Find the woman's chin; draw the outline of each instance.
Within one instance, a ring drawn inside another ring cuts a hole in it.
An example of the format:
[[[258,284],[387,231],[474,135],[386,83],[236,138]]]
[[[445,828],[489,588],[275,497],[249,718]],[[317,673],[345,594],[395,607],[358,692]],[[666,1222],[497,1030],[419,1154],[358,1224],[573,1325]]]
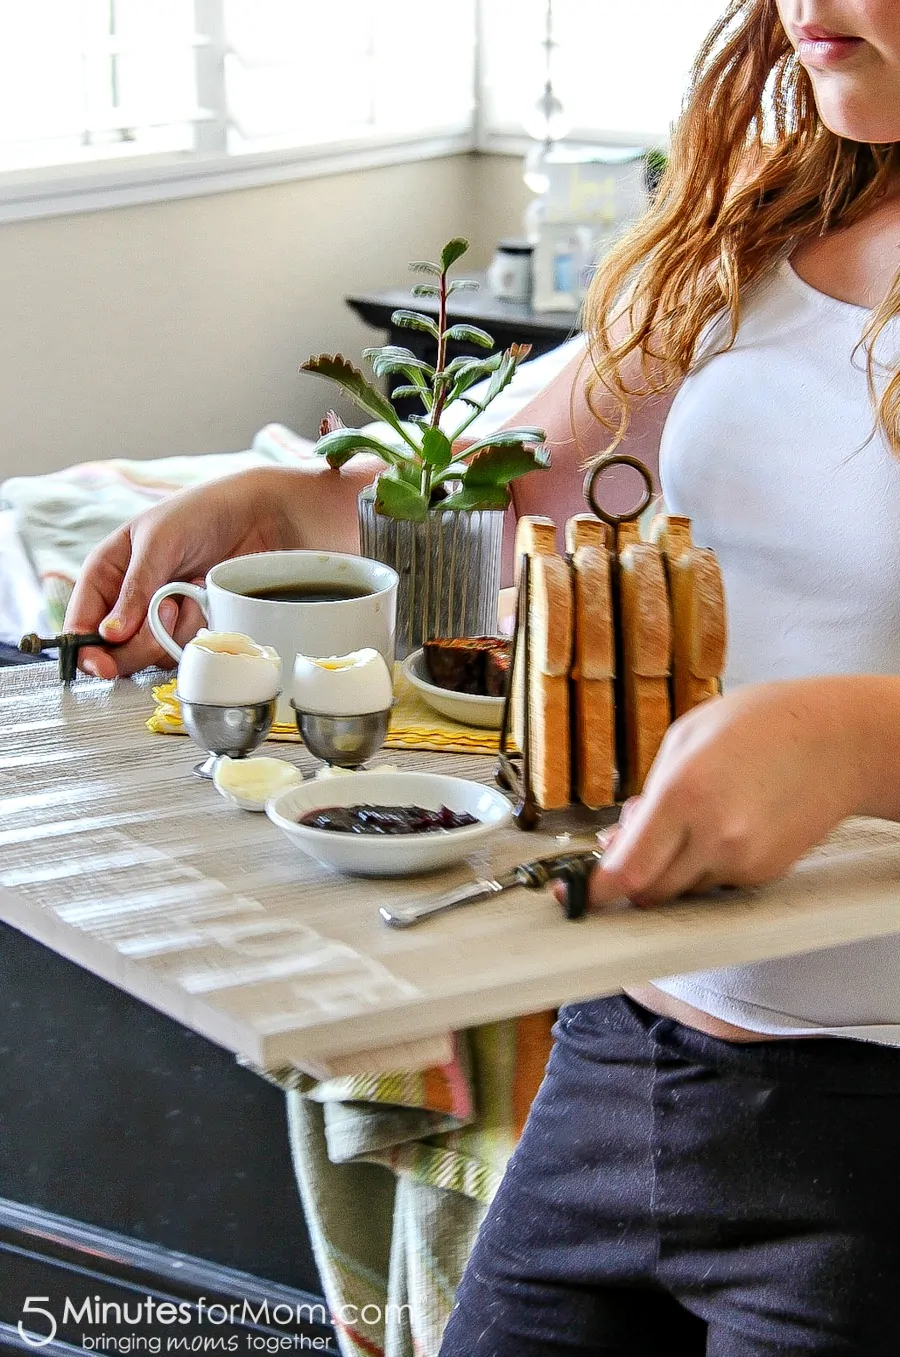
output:
[[[817,81],[815,89],[819,114],[826,127],[838,136],[860,143],[884,145],[900,141],[900,89],[892,102],[873,99],[871,93],[849,89],[845,91],[827,87],[825,81]]]

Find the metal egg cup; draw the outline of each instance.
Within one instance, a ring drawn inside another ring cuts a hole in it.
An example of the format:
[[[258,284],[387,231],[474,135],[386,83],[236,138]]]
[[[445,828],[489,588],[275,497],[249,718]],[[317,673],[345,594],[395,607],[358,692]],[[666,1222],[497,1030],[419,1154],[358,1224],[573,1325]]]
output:
[[[200,748],[207,752],[208,757],[193,768],[195,776],[212,780],[218,759],[225,755],[235,759],[243,759],[264,741],[274,721],[278,694],[265,701],[245,704],[221,705],[188,701],[179,697],[182,721],[190,736]]]
[[[356,770],[369,759],[383,746],[388,730],[392,707],[379,711],[351,716],[336,716],[302,710],[292,701],[297,727],[304,744],[313,755],[329,765]]]

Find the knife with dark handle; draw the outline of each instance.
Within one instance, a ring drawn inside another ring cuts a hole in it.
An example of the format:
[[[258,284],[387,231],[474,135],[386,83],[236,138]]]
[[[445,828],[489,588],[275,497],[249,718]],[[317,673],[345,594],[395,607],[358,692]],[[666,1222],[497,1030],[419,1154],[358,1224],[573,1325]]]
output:
[[[508,890],[518,888],[539,889],[556,880],[563,882],[566,888],[564,911],[568,919],[580,919],[587,911],[587,889],[590,872],[602,858],[603,850],[599,848],[562,853],[525,862],[496,878],[484,878],[429,901],[418,902],[409,906],[380,907],[380,916],[385,923],[396,928],[406,928],[442,913],[490,898]]]

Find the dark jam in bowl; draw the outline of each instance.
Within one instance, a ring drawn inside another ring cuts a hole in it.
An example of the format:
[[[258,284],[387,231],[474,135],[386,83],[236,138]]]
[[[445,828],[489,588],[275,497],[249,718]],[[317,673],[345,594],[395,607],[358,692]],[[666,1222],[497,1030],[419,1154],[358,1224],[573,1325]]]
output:
[[[480,822],[468,812],[455,812],[444,806],[435,811],[418,806],[382,806],[361,804],[352,806],[337,806],[321,808],[308,812],[299,818],[299,824],[316,829],[345,833],[381,835],[394,835],[436,832],[471,826]]]

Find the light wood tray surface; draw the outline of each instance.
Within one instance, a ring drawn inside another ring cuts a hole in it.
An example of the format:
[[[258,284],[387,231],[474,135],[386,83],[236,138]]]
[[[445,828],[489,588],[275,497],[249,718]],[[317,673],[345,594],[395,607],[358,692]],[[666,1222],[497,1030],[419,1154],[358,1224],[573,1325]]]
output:
[[[50,664],[3,670],[0,682],[0,918],[233,1051],[269,1067],[291,1062],[314,1069],[319,1062],[614,991],[627,983],[713,965],[746,962],[900,931],[900,826],[878,821],[849,821],[830,842],[774,887],[646,912],[624,909],[568,924],[549,895],[517,891],[404,932],[387,929],[378,918],[379,903],[432,895],[472,877],[471,866],[427,878],[365,882],[331,875],[296,850],[263,816],[237,811],[190,773],[199,752],[187,738],[152,735],[143,726],[153,707],[150,686],[160,675],[110,685],[83,678],[63,691]],[[561,848],[555,837],[568,823],[556,816],[543,833],[500,832],[490,866],[497,870]],[[494,759],[469,755],[391,753],[391,762],[491,782]],[[272,747],[311,770],[306,751]],[[591,831],[583,823],[573,842],[590,843]]]

